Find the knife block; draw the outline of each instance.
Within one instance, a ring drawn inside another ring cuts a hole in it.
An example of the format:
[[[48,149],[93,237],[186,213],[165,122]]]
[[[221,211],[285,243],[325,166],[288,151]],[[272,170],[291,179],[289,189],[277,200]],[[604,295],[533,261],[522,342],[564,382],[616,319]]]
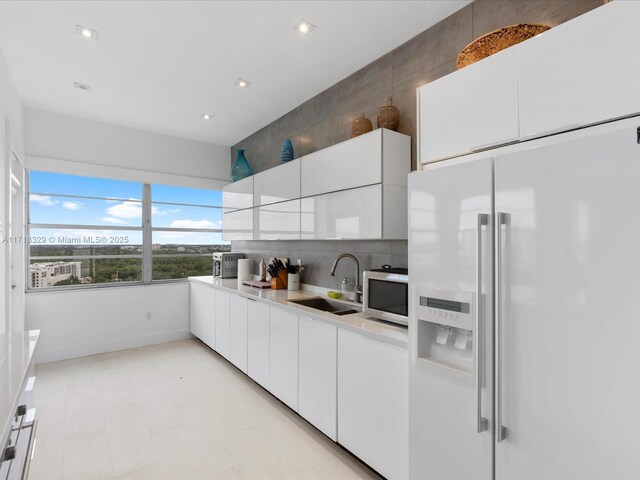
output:
[[[287,289],[288,285],[288,274],[286,270],[281,270],[276,277],[271,277],[271,289]]]

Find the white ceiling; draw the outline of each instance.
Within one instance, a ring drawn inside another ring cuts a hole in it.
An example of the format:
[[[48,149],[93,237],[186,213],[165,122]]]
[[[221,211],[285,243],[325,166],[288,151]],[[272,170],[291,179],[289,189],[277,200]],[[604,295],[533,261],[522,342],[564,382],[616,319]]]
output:
[[[0,44],[22,100],[27,106],[229,146],[244,138],[350,74],[466,5],[471,0],[441,0],[407,1],[383,1],[0,1]],[[87,40],[75,33],[76,23],[99,31],[98,41]],[[293,28],[302,17],[318,27],[304,38]],[[253,82],[249,89],[240,89],[233,84],[239,77]],[[73,88],[73,82],[90,84],[93,91],[86,92]],[[213,120],[203,121],[200,116],[205,112],[214,114]]]

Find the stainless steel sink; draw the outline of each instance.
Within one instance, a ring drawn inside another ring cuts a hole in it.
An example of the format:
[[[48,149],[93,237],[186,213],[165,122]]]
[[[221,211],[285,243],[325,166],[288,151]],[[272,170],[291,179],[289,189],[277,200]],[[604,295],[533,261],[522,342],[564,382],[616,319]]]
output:
[[[362,312],[361,308],[337,302],[330,301],[319,297],[296,300],[291,300],[288,302],[331,313],[340,316]]]

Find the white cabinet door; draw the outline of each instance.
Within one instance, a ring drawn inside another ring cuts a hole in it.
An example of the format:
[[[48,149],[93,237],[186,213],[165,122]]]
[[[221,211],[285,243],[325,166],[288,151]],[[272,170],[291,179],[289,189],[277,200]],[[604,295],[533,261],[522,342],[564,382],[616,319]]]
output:
[[[637,86],[640,73],[640,31],[637,24],[640,17],[640,1],[616,1],[601,7],[557,27],[518,46],[520,53],[520,119],[521,137],[526,138],[596,123],[640,112],[640,97]]]
[[[191,332],[211,348],[215,348],[215,290],[211,287],[191,281],[190,288],[190,316]]]
[[[371,132],[329,147],[302,157],[301,172],[301,192],[303,197],[310,196],[382,182],[382,141],[383,129],[377,129]]]
[[[254,206],[258,206],[300,198],[300,158],[286,163],[259,173],[254,176]]]
[[[224,240],[253,240],[254,215],[254,211],[253,207],[248,209],[223,213],[223,224],[222,228],[223,232],[222,236]]]
[[[282,309],[270,307],[270,372],[269,389],[273,394],[290,407],[297,411],[298,407],[298,315]]]
[[[225,211],[239,210],[253,207],[254,176],[246,178],[227,185],[223,188],[223,207]]]
[[[337,441],[337,326],[307,317],[299,316],[299,382],[298,413],[333,440]]]
[[[257,219],[256,220],[256,240],[275,240],[300,239],[300,199],[291,201],[282,202],[256,208]]]
[[[419,91],[419,126],[420,146],[419,159],[422,164],[467,153],[489,147],[514,141],[519,138],[518,117],[518,47],[512,47],[421,87]]]
[[[247,318],[248,300],[242,296],[230,294],[229,323],[229,360],[241,370],[247,374],[247,329],[248,331]]]
[[[338,328],[338,442],[344,446],[388,479],[403,479],[408,477],[408,353],[406,349],[369,338],[365,335]]]
[[[215,316],[216,318],[215,327],[216,333],[215,337],[216,351],[226,358],[229,358],[229,346],[230,328],[229,293],[221,290],[216,290],[215,294],[216,300],[215,310],[216,312]]]
[[[269,375],[270,371],[269,364],[269,305],[249,299],[248,304],[248,330],[247,353],[248,362],[247,371],[250,377],[265,388],[269,389]]]
[[[338,238],[351,239],[382,239],[382,184],[332,193],[301,199],[301,239],[334,239]]]

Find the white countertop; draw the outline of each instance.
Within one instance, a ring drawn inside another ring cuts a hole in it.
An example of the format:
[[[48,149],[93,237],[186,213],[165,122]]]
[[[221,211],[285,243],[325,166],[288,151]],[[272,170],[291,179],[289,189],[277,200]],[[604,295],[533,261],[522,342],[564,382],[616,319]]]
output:
[[[4,423],[0,441],[5,441],[9,432],[17,404],[21,396],[21,388],[29,369],[40,333],[39,329],[22,332],[7,334],[0,334],[0,421]]]
[[[363,313],[357,313],[341,316],[289,302],[304,298],[319,297],[325,298],[324,289],[304,289],[296,291],[265,289],[260,289],[243,285],[235,279],[215,279],[211,276],[188,277],[192,281],[202,283],[218,289],[226,290],[250,298],[254,298],[280,306],[295,310],[300,314],[305,314],[356,332],[364,334],[378,340],[406,348],[408,344],[408,331],[407,327],[365,317]],[[347,309],[350,302],[344,302]]]

